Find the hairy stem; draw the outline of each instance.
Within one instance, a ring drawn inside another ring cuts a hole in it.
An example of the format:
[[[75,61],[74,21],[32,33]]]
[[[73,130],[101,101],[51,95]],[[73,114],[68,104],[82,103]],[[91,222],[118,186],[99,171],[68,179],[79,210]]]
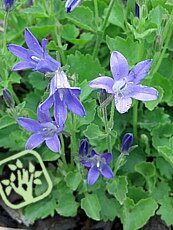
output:
[[[137,127],[138,113],[138,101],[135,101],[135,103],[133,107],[133,129],[134,139],[137,140]]]
[[[7,12],[5,12],[4,19],[4,27],[3,40],[3,44],[2,53],[4,54],[6,50],[7,36],[7,30],[8,16],[9,13]]]
[[[115,0],[110,0],[110,2],[108,8],[107,13],[102,25],[101,26],[97,32],[97,37],[93,53],[93,58],[96,58],[98,54],[99,48],[103,38],[104,34],[107,24],[111,11],[115,2]]]

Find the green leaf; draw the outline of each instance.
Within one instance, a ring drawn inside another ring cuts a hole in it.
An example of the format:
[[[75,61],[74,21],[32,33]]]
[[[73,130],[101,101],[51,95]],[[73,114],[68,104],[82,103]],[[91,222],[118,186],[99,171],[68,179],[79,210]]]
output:
[[[173,138],[172,136],[169,140],[169,142],[167,146],[166,145],[164,146],[159,146],[158,149],[159,152],[164,159],[173,167]]]
[[[165,196],[169,196],[169,194],[171,191],[171,189],[169,185],[168,186],[168,182],[164,181],[158,181],[157,184],[152,193],[152,196],[159,204],[164,202],[163,201],[163,200]]]
[[[47,18],[49,17],[42,7],[40,6],[34,6],[26,8],[22,11],[25,15],[26,14],[27,17],[31,15],[36,18]]]
[[[46,197],[46,198],[42,200],[32,204],[28,205],[24,210],[24,214],[27,220],[31,222],[32,222],[38,219],[42,219],[45,218],[50,215],[52,216],[54,215],[54,211],[57,205],[56,201],[55,199],[50,197]]]
[[[1,181],[2,184],[8,186],[10,184],[10,180],[6,179],[5,179]]]
[[[170,116],[164,112],[164,108],[155,108],[155,110],[154,111],[150,111],[148,110],[144,111],[144,115],[143,116],[138,119],[140,119],[138,124],[139,124],[141,128],[147,129],[149,131],[153,130],[154,127],[157,127],[162,124],[163,125],[167,123],[171,123]]]
[[[65,178],[65,179],[67,186],[71,188],[71,190],[75,191],[79,185],[82,179],[81,173],[79,172],[68,172]]]
[[[81,91],[80,100],[82,101],[86,100],[93,90],[90,86],[89,88],[89,82],[85,79],[80,85]]]
[[[173,1],[171,0],[167,0],[165,4],[168,5],[173,6]]]
[[[23,163],[18,159],[17,158],[16,165],[17,167],[21,169],[23,168]]]
[[[124,202],[126,198],[126,193],[127,195],[128,190],[127,186],[128,184],[126,176],[119,176],[117,177],[112,181],[108,183],[107,184],[107,189],[109,193],[110,194],[114,196],[119,202],[122,205]]]
[[[135,170],[139,173],[145,178],[149,188],[150,193],[152,191],[155,185],[156,180],[155,176],[156,174],[156,170],[154,165],[152,164],[154,163],[146,162],[142,162],[140,163],[135,166]]]
[[[75,200],[75,198],[72,193],[64,192],[60,195],[59,194],[58,201],[58,206],[57,204],[56,210],[60,215],[65,216],[76,216],[78,207],[78,203]]]
[[[48,79],[45,79],[44,75],[38,72],[31,72],[28,77],[29,82],[33,87],[34,89],[43,90],[47,87],[48,83]]]
[[[140,201],[142,199],[148,198],[150,196],[149,192],[145,191],[142,187],[130,186],[128,189],[128,194],[127,194],[129,198],[131,198],[136,203]]]
[[[173,225],[173,219],[172,217],[173,213],[172,209],[173,211],[173,201],[172,197],[165,196],[162,200],[161,203],[161,205],[158,211],[157,212],[158,215],[161,215],[161,218],[166,222],[167,226]]]
[[[11,192],[12,188],[13,187],[9,186],[5,188],[5,192],[7,196],[9,196]]]
[[[101,208],[98,198],[96,194],[86,194],[85,199],[84,197],[81,201],[81,208],[84,210],[88,217],[92,218],[93,219],[98,221],[99,219],[100,221],[100,214]]]
[[[74,10],[74,11],[69,14],[66,15],[69,20],[81,28],[88,30],[94,31],[96,29],[95,26],[94,21],[94,17],[93,13],[88,7],[80,6],[78,7]]]
[[[35,171],[35,166],[31,163],[33,162],[29,162],[29,172],[32,173]]]
[[[116,0],[110,14],[108,21],[112,24],[120,27],[124,30],[124,26],[125,18],[123,10],[123,6],[122,2],[120,5],[119,1]],[[107,13],[107,9],[106,8],[105,13]]]
[[[34,184],[39,185],[43,184],[41,183],[43,182],[39,179],[35,179],[34,182]]]
[[[119,216],[120,210],[120,206],[116,199],[114,198],[109,198],[105,195],[104,191],[100,191],[96,194],[98,194],[99,204],[100,202],[101,209],[100,216],[101,214],[101,219],[103,219],[103,221],[109,221],[107,220],[113,221],[117,215],[118,216]]]
[[[156,6],[158,7],[153,8],[150,12],[148,16],[151,22],[154,23],[160,28],[160,26],[162,22],[163,19],[168,12],[167,11],[167,10],[160,5]]]
[[[79,34],[79,29],[77,29],[75,25],[71,24],[65,24],[62,29],[62,36],[65,40],[70,41],[71,41],[76,38]]]
[[[171,123],[172,124],[167,124],[159,125],[156,127],[151,131],[152,139],[153,146],[157,149],[161,146],[169,146],[170,142],[169,143],[169,138],[172,136],[173,132],[173,124]]]
[[[92,141],[94,139],[101,138],[105,138],[105,134],[99,129],[99,126],[93,123],[91,123],[84,132],[84,134],[88,139]]]
[[[138,53],[139,48],[139,44],[138,42],[133,40],[133,39],[129,37],[126,39],[119,37],[112,38],[108,36],[106,36],[106,42],[111,52],[115,51],[119,51],[120,52],[125,56],[128,61],[129,65],[132,66],[136,64],[136,63],[140,61],[139,58],[141,58],[137,55]]]
[[[159,96],[157,100],[155,100],[144,102],[146,108],[147,108],[151,111],[155,109],[156,105],[157,107],[158,105],[162,100],[164,94],[164,90],[159,86],[156,86],[158,87],[154,87],[158,90],[158,94]]]
[[[67,62],[69,66],[70,64],[70,70],[69,70],[71,74],[78,74],[78,82],[82,82],[86,79],[88,81],[92,80],[97,77],[98,77],[99,74],[103,74],[104,73],[104,69],[101,66],[97,58],[95,59],[89,54],[83,55],[85,54],[82,54],[78,51],[76,51],[75,54],[70,54],[67,58]]]
[[[78,117],[76,118],[77,128],[82,126],[83,125],[91,124],[95,117],[96,111],[96,102],[93,98],[93,100],[89,99],[91,100],[88,100],[85,102],[83,104],[84,107],[86,112],[86,116],[81,118],[82,117]]]
[[[15,119],[7,115],[6,115],[0,118],[0,129],[6,128],[7,127],[11,125],[16,123]]]
[[[130,203],[129,200],[126,200],[126,202],[124,205],[124,216],[122,220],[123,224],[123,229],[126,230],[135,230],[139,229],[145,224],[146,224],[150,217],[154,215],[156,210],[158,206],[156,202],[151,198],[141,199],[137,204],[133,205],[131,201]]]

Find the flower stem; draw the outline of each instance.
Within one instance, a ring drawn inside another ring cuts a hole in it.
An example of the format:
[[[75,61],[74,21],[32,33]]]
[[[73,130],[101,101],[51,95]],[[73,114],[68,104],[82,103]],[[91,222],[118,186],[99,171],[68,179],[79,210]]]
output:
[[[151,70],[150,74],[153,75],[157,72],[161,64],[163,59],[168,46],[170,40],[172,35],[173,27],[172,23],[173,9],[170,15],[170,17],[166,24],[165,29],[166,31],[167,29],[167,32],[165,36],[165,40],[163,49],[162,50],[159,54],[158,56],[157,54],[158,60],[157,58],[155,59],[153,64],[154,68]]]
[[[94,4],[95,16],[95,23],[98,29],[99,20],[99,17],[98,4],[97,0],[94,0]]]
[[[63,136],[61,133],[60,135],[59,138],[60,136],[61,146],[61,151],[60,151],[62,162],[63,160],[64,165],[66,165],[65,153],[64,140]]]
[[[105,108],[102,108],[103,117],[104,121],[105,131],[107,135],[107,147],[109,152],[112,152],[111,139],[110,130],[108,125],[107,112],[107,107],[103,107]]]
[[[7,36],[7,28],[8,16],[8,12],[5,12],[4,19],[4,26],[3,41],[3,46],[2,53],[4,54],[6,50]]]
[[[98,54],[99,48],[103,38],[104,34],[107,24],[111,11],[115,2],[115,0],[111,0],[108,7],[107,13],[102,25],[101,26],[98,30],[97,33],[97,37],[93,53],[93,58],[96,58]]]
[[[135,103],[133,107],[133,129],[134,139],[137,140],[137,126],[138,112],[138,101],[135,101]]]

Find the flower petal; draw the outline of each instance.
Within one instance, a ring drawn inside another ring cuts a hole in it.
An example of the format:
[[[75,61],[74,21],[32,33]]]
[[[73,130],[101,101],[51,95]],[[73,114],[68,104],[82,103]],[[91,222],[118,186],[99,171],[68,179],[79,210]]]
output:
[[[71,91],[71,93],[78,97],[78,95],[79,97],[81,93],[81,89],[78,87],[69,87],[69,88]]]
[[[80,160],[80,163],[84,166],[90,168],[92,164],[91,163],[89,160]]]
[[[139,85],[133,85],[132,88],[133,86],[132,94],[131,92],[131,97],[138,100],[145,101],[156,100],[158,97],[158,92],[155,88]]]
[[[90,156],[93,157],[96,155],[99,155],[93,148],[90,152]]]
[[[107,164],[111,162],[112,160],[112,154],[110,153],[103,153],[105,154],[101,154],[101,158],[104,158]]]
[[[27,61],[31,61],[30,57],[32,56],[32,52],[25,48],[24,48],[21,46],[13,44],[9,44],[8,47],[9,51],[14,54],[14,55]]]
[[[60,142],[58,137],[59,136],[55,134],[53,137],[47,140],[46,139],[46,144],[49,149],[54,152],[60,152]]]
[[[25,146],[26,149],[34,149],[35,148],[42,143],[43,143],[44,139],[45,138],[41,135],[36,133],[37,134],[33,134],[28,140]]]
[[[80,117],[84,117],[86,115],[85,110],[83,106],[77,97],[73,94],[72,93],[70,89],[66,89],[65,92],[65,102],[69,110],[77,115],[82,116]]]
[[[90,82],[89,85],[91,88],[95,88],[104,89],[109,93],[114,93],[114,90],[113,92],[112,88],[114,84],[114,80],[112,78],[104,76],[100,77],[99,77]]]
[[[132,99],[129,97],[115,97],[115,104],[116,108],[119,113],[123,113],[127,112],[130,108],[132,104]]]
[[[25,129],[30,132],[35,132],[39,131],[40,127],[40,125],[38,121],[28,118],[21,118],[23,117],[19,118],[18,117],[17,121],[19,124],[21,126]]]
[[[112,52],[110,59],[110,66],[112,74],[115,80],[118,80],[123,78],[127,76],[128,74],[128,63],[126,59],[120,52],[116,51]]]
[[[147,60],[140,62],[137,64],[135,66],[130,72],[127,78],[128,82],[132,82],[136,84],[137,84],[144,78],[145,78],[148,73],[150,69],[152,64],[152,60]]]
[[[40,106],[40,104],[37,109],[37,115],[39,122],[42,122],[40,123],[45,122],[51,122],[52,121],[49,110],[42,110]]]
[[[35,68],[35,64],[31,62],[30,62],[22,61],[24,62],[20,62],[14,65],[12,69],[13,71],[17,71],[27,69],[31,69]]]
[[[113,178],[113,174],[112,170],[107,164],[103,164],[103,165],[101,169],[101,173],[105,178],[109,179]]]
[[[53,95],[52,95],[48,97],[45,101],[40,104],[40,109],[45,111],[46,110],[50,109],[52,107],[53,103]]]
[[[88,172],[88,176],[87,181],[89,185],[93,185],[97,180],[100,174],[100,173],[97,167],[95,166],[94,166],[90,168]]]
[[[64,124],[67,118],[67,110],[64,100],[64,98],[62,98],[62,101],[59,95],[58,89],[54,94],[53,97],[54,97],[53,101],[54,99],[54,114],[55,120],[58,126],[60,126]]]
[[[53,61],[49,58],[44,58],[46,59],[41,59],[43,60],[39,61],[35,69],[35,71],[43,72],[44,73],[49,72],[53,72],[57,70],[60,66],[60,63],[56,61],[52,58],[54,61]]]
[[[43,51],[38,41],[33,34],[32,34],[28,28],[26,28],[24,34],[25,40],[28,47],[30,49],[40,55],[42,55]]]

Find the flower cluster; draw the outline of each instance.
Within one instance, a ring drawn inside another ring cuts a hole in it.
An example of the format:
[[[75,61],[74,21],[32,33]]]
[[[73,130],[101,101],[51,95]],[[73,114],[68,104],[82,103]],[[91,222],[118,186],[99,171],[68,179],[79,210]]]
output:
[[[48,98],[44,101],[40,103],[37,109],[37,114],[38,120],[22,117],[17,119],[18,124],[32,134],[28,140],[25,147],[27,149],[33,149],[45,142],[49,149],[54,152],[60,152],[60,143],[59,136],[63,130],[67,117],[68,110],[77,115],[83,117],[86,115],[84,108],[78,97],[80,96],[81,90],[79,87],[71,87],[66,74],[62,69],[60,63],[52,58],[46,51],[47,39],[42,39],[41,46],[32,33],[26,28],[24,33],[27,49],[21,46],[13,44],[8,45],[9,51],[24,61],[14,64],[13,71],[21,70],[30,68],[34,71],[38,71],[44,73],[52,72],[54,75],[50,82],[50,92]],[[111,53],[110,66],[113,77],[102,76],[95,79],[90,82],[89,87],[101,89],[114,96],[115,104],[117,111],[121,113],[127,112],[130,108],[132,104],[132,99],[135,99],[143,101],[148,101],[157,99],[158,93],[156,89],[138,84],[145,78],[151,67],[152,62],[151,60],[147,60],[140,62],[129,72],[127,59],[119,52],[115,51]],[[93,185],[98,179],[100,175],[108,179],[113,178],[113,172],[109,165],[112,160],[112,153],[108,152],[99,155],[94,149],[89,150],[89,144],[87,140],[81,140],[79,150],[79,157],[82,165],[88,168],[88,176],[87,181],[89,185]],[[122,139],[121,148],[121,153],[119,161],[121,163],[121,158],[129,153],[133,142],[133,135],[130,133],[126,133]],[[66,6],[67,12],[71,12],[80,1],[67,1]],[[5,90],[4,93],[4,98],[9,107],[12,103],[11,100],[11,96],[9,92]],[[49,110],[53,107],[53,111],[54,119],[52,120]]]
[[[8,45],[8,50],[18,57],[22,58],[24,61],[18,63],[13,67],[13,71],[21,70],[30,68],[34,71],[38,71],[44,73],[50,72],[54,72],[54,76],[50,83],[50,94],[48,98],[42,103],[38,106],[37,113],[38,121],[28,118],[18,118],[17,121],[22,127],[28,131],[33,133],[26,143],[26,149],[33,149],[45,141],[48,148],[54,152],[60,152],[60,142],[57,136],[63,131],[64,124],[67,118],[67,109],[68,109],[75,114],[81,116],[85,116],[85,110],[78,98],[81,92],[80,87],[70,87],[70,85],[66,75],[60,68],[60,63],[53,59],[46,51],[47,39],[43,39],[40,47],[39,43],[32,33],[26,28],[24,34],[26,43],[29,49],[13,44]],[[52,121],[49,110],[54,104],[54,115],[55,121]]]

